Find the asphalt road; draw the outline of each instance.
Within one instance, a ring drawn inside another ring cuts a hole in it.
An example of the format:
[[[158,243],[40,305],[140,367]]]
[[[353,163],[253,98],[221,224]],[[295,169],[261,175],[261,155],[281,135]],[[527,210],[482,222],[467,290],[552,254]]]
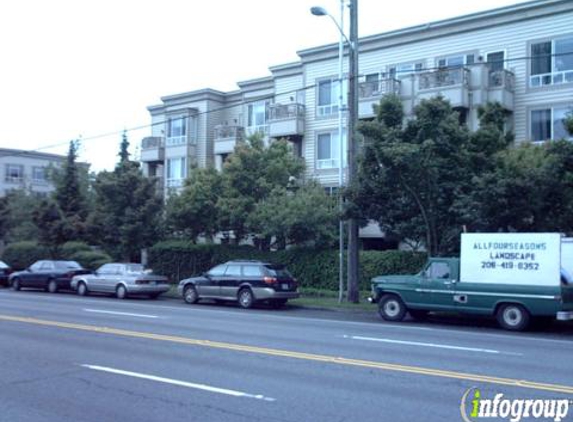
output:
[[[341,312],[299,309],[291,307],[281,310],[260,309],[242,310],[233,306],[199,305],[190,306],[175,300],[127,300],[25,291],[0,290],[0,422],[48,422],[243,421],[461,421],[460,404],[466,390],[479,387],[482,398],[492,398],[500,392],[508,399],[573,399],[573,325],[555,325],[548,330],[509,334],[496,328],[486,320],[475,323],[453,318],[436,318],[426,323],[405,322],[400,324],[383,323],[373,312]],[[564,420],[573,421],[573,403]],[[510,420],[491,418],[482,420]]]

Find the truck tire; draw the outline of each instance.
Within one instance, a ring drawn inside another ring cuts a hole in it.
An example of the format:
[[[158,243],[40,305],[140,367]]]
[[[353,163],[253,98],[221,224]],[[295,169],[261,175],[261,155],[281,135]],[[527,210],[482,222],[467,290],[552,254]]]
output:
[[[498,323],[504,329],[512,331],[523,331],[529,326],[530,320],[530,315],[526,308],[518,304],[502,304],[498,310],[496,316]]]
[[[391,321],[395,322],[402,321],[407,311],[406,307],[402,300],[397,295],[389,294],[382,297],[379,302],[379,313],[382,318],[387,321]]]

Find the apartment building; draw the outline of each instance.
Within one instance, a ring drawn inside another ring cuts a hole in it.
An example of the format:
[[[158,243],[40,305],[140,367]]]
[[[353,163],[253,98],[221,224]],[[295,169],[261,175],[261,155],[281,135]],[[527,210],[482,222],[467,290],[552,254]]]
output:
[[[47,172],[50,167],[60,167],[66,160],[66,156],[38,152],[0,148],[0,168],[3,173],[0,179],[0,196],[4,196],[7,192],[17,189],[25,189],[42,196],[52,192],[55,188],[52,183],[47,179]]]
[[[399,94],[408,115],[420,101],[440,94],[449,100],[470,128],[475,130],[478,125],[477,108],[487,102],[498,101],[509,113],[507,127],[515,132],[517,142],[533,141],[538,142],[569,137],[562,124],[563,117],[573,109],[573,0],[537,0],[529,2],[366,37],[359,40],[359,119],[374,118],[373,107],[387,93]],[[177,189],[186,177],[190,165],[220,167],[236,144],[255,132],[262,133],[269,142],[277,138],[286,138],[292,143],[294,153],[305,159],[308,177],[317,178],[328,190],[338,187],[339,160],[338,117],[338,44],[330,44],[299,51],[299,61],[270,67],[270,76],[238,83],[237,91],[224,92],[208,89],[162,97],[161,104],[149,107],[153,126],[151,136],[142,140],[141,159],[146,175],[160,177],[166,195],[170,188]],[[349,63],[345,58],[345,73]]]

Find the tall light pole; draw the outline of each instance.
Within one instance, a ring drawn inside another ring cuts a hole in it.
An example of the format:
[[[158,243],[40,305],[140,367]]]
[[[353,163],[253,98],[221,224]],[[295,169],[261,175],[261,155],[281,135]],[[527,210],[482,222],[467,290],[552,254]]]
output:
[[[342,72],[343,43],[345,39],[349,47],[349,69],[348,78],[349,82],[348,97],[348,121],[347,125],[348,133],[347,138],[348,150],[347,154],[348,172],[347,185],[351,186],[356,180],[356,161],[358,145],[356,138],[356,124],[358,120],[358,77],[359,73],[358,66],[358,0],[349,0],[350,16],[350,40],[346,37],[341,25],[324,9],[320,7],[310,8],[313,14],[319,16],[328,15],[336,25],[340,33],[339,52],[339,77],[341,93],[339,97],[339,143],[340,147],[339,172],[340,189],[342,185],[342,167],[343,163],[342,156]],[[348,301],[356,303],[359,301],[359,259],[358,252],[359,232],[358,221],[352,216],[348,221],[348,255],[347,266],[348,288]],[[343,223],[341,218],[339,227],[340,235],[339,251],[340,255],[340,271],[339,280],[340,284],[339,301],[342,301],[343,267]],[[341,23],[344,15],[344,0],[340,0],[341,8]],[[340,197],[339,207],[342,211],[342,198]]]
[[[344,42],[347,41],[350,49],[352,49],[350,42],[344,33],[344,0],[340,0],[340,15],[339,22],[322,7],[311,7],[311,13],[316,16],[329,16],[338,28],[340,34],[339,39],[338,65],[339,69],[338,78],[338,133],[339,152],[338,191],[338,205],[340,214],[339,223],[339,295],[338,300],[342,303],[344,292],[344,222],[342,218],[343,206],[342,189],[344,185],[343,170],[344,157],[343,134],[343,109],[344,105],[343,96],[343,70]]]

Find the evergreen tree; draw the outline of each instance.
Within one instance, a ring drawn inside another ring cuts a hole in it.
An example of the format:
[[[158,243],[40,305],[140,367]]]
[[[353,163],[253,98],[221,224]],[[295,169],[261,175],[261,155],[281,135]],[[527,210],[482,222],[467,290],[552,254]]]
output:
[[[139,167],[139,163],[125,159],[127,156],[122,154],[127,151],[129,145],[125,133],[120,148],[120,160],[113,171],[103,171],[98,174],[94,183],[95,199],[95,209],[89,219],[89,231],[91,240],[95,243],[100,245],[117,259],[128,261],[138,261],[142,249],[150,246],[160,239],[162,231],[162,222],[163,202],[157,193],[156,180],[144,177]]]

